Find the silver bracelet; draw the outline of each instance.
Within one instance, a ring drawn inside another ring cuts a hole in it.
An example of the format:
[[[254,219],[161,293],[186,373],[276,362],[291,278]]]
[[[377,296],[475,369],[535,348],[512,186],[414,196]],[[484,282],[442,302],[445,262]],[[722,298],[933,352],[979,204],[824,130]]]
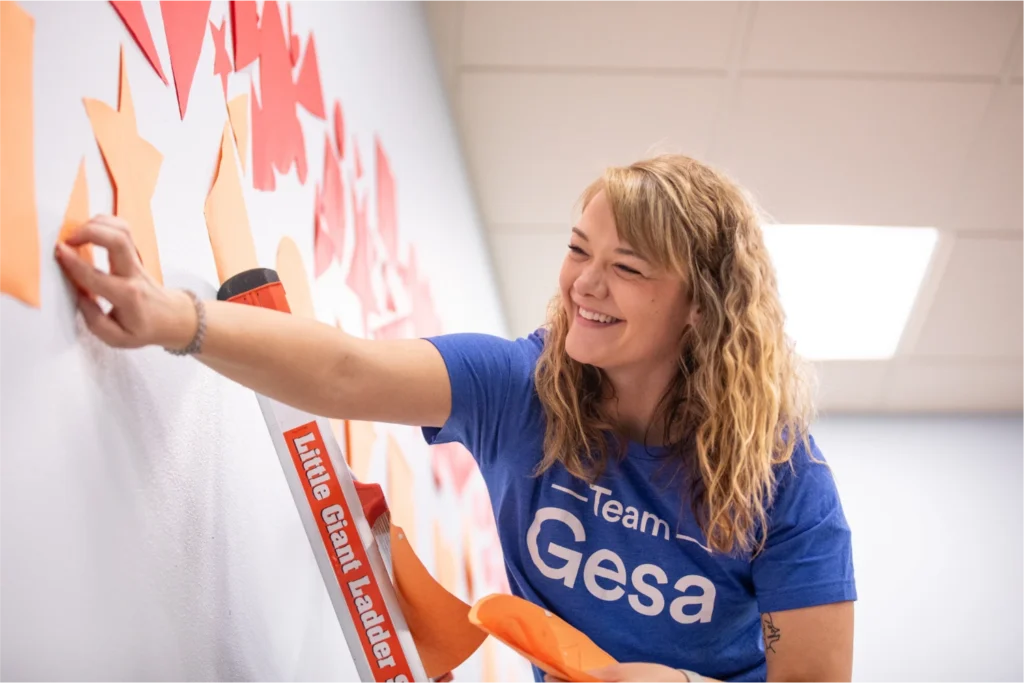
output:
[[[688,670],[682,669],[678,670],[690,681],[694,683],[698,683],[704,681],[709,680],[694,672]]]
[[[205,336],[206,328],[206,323],[205,304],[190,290],[183,290],[192,300],[196,311],[197,319],[197,328],[193,337],[187,346],[182,349],[166,349],[168,353],[178,356],[193,355],[198,354],[201,350]]]

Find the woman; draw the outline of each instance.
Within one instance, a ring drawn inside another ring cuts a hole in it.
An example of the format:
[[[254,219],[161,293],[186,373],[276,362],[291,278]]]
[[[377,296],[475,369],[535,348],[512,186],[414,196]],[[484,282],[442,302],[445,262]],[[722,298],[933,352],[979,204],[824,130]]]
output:
[[[143,270],[125,225],[109,217],[97,218],[80,228],[67,244],[94,243],[110,250],[111,274],[96,271],[61,244],[56,257],[74,283],[114,305],[107,315],[86,295],[77,302],[91,331],[118,348],[157,345],[190,352],[225,376],[270,397],[322,416],[422,426],[428,443],[459,441],[474,454],[490,491],[512,591],[573,623],[622,664],[597,673],[603,680],[850,680],[852,661],[854,583],[850,534],[830,471],[808,434],[811,411],[797,360],[783,332],[784,318],[757,214],[741,190],[715,171],[685,156],[665,156],[608,171],[584,193],[582,215],[572,232],[546,328],[516,342],[475,334],[446,335],[426,340],[372,341],[351,337],[323,324],[253,307],[193,300],[187,293],[162,289]]]

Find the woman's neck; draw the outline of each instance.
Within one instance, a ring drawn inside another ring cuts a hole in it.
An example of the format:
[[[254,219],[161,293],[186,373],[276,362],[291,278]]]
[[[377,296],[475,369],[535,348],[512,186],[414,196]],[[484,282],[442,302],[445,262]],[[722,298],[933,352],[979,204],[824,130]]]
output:
[[[664,417],[660,412],[664,396],[675,375],[675,367],[669,366],[655,371],[625,368],[604,371],[614,393],[605,399],[604,407],[609,419],[621,434],[632,441],[650,446],[665,446]]]

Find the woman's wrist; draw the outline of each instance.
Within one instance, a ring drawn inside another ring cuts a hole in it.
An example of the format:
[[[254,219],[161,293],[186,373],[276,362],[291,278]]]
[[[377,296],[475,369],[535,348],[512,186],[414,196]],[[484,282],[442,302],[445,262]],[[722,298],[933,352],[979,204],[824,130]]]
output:
[[[202,304],[191,293],[184,290],[166,290],[167,300],[165,308],[166,314],[157,329],[155,343],[171,351],[183,351],[192,345],[200,331],[201,323],[200,317]]]

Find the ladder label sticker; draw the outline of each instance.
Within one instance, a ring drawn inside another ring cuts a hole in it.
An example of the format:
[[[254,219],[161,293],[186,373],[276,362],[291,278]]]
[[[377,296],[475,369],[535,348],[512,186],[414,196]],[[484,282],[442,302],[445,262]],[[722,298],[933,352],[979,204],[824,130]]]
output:
[[[365,549],[352,520],[351,511],[342,491],[315,420],[283,433],[284,437],[318,527],[351,619],[359,634],[363,652],[376,681],[412,681],[411,672],[395,631],[392,620],[369,562]]]

